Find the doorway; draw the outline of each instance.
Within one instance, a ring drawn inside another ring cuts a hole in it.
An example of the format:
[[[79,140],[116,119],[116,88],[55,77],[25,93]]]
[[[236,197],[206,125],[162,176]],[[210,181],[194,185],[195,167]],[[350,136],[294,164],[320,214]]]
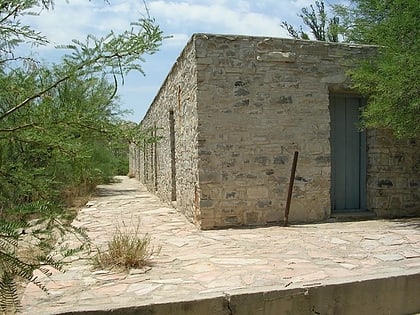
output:
[[[171,191],[171,201],[175,201],[177,200],[176,183],[176,154],[175,150],[176,146],[175,137],[175,126],[174,111],[172,110],[170,111],[169,111],[170,141],[171,163],[171,180],[172,184]]]
[[[360,111],[364,104],[363,98],[357,96],[334,94],[330,94],[330,101],[331,131],[330,139],[331,147],[331,204],[333,213],[342,212],[361,211],[366,209],[366,133],[359,131]]]

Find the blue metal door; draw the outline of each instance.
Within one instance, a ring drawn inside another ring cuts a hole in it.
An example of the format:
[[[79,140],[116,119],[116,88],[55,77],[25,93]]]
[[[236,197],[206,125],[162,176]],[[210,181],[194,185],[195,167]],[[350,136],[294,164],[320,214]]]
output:
[[[346,211],[353,211],[364,210],[366,207],[366,137],[365,132],[360,132],[358,129],[360,110],[363,105],[363,99],[357,96],[337,95],[332,94],[330,98],[331,132],[330,143],[331,141],[331,199],[333,212]]]

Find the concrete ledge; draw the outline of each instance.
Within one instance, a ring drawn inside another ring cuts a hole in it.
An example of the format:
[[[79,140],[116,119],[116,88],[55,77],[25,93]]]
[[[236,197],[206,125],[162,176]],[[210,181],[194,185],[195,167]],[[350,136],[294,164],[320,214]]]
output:
[[[109,310],[99,310],[68,312],[59,314],[73,314],[96,315],[100,314],[129,315],[236,315],[268,315],[291,314],[295,315],[312,314],[332,315],[341,314],[412,314],[420,312],[420,273],[415,274],[394,276],[343,283],[329,284],[301,288],[283,289],[268,288],[258,292],[242,292],[242,290],[233,290],[217,297],[187,301],[136,306]]]
[[[230,297],[231,314],[250,315],[262,315],[291,314],[295,315],[312,314],[332,315],[339,314],[412,314],[420,312],[420,274],[414,274],[351,282],[322,285],[304,288],[236,295]]]
[[[74,315],[98,315],[102,314],[123,315],[194,315],[209,314],[216,315],[229,314],[225,297],[221,296],[219,297],[205,299],[157,304],[153,304],[140,306],[130,306],[122,308],[105,310],[78,311],[72,312],[59,313],[57,314]]]

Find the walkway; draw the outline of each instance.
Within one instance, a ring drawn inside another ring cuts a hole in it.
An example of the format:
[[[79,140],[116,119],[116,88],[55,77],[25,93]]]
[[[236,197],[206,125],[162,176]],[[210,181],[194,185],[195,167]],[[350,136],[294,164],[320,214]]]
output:
[[[114,309],[131,306],[199,299],[221,296],[233,290],[258,291],[268,287],[283,288],[300,288],[323,284],[343,282],[406,274],[420,273],[420,219],[384,221],[383,220],[299,225],[288,227],[271,227],[251,229],[237,229],[200,231],[175,210],[161,203],[157,197],[147,191],[137,180],[119,176],[120,183],[100,186],[98,196],[88,203],[88,207],[82,209],[74,222],[76,226],[85,228],[96,246],[103,246],[111,237],[117,223],[136,224],[139,220],[143,232],[149,233],[154,244],[161,247],[161,253],[154,260],[154,266],[149,270],[135,270],[129,274],[104,271],[92,271],[87,251],[69,259],[65,273],[54,272],[50,279],[45,280],[49,291],[48,295],[33,285],[27,286],[23,301],[23,314],[58,314],[68,312]],[[78,246],[73,237],[65,241],[71,246]]]

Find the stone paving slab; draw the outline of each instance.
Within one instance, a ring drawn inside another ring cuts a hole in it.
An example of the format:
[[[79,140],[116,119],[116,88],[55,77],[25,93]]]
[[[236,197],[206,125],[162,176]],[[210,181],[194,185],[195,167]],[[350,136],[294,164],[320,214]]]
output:
[[[135,226],[139,222],[143,232],[150,235],[155,246],[161,247],[161,253],[154,258],[152,267],[125,273],[92,269],[90,258],[93,254],[86,251],[70,258],[64,273],[53,270],[51,278],[44,278],[48,294],[31,284],[27,286],[22,302],[22,314],[58,314],[68,312],[115,309],[124,307],[222,297],[227,292],[257,292],[269,288],[274,290],[309,287],[331,283],[342,283],[376,278],[420,273],[420,219],[394,220],[379,220],[298,225],[287,227],[274,226],[250,229],[235,229],[200,231],[181,214],[172,208],[160,202],[158,198],[149,192],[136,180],[120,176],[119,183],[98,186],[98,196],[93,199],[82,209],[73,223],[77,227],[85,228],[94,245],[103,248],[111,237],[117,224],[123,222],[129,226]],[[80,245],[72,234],[64,240],[71,248]]]

